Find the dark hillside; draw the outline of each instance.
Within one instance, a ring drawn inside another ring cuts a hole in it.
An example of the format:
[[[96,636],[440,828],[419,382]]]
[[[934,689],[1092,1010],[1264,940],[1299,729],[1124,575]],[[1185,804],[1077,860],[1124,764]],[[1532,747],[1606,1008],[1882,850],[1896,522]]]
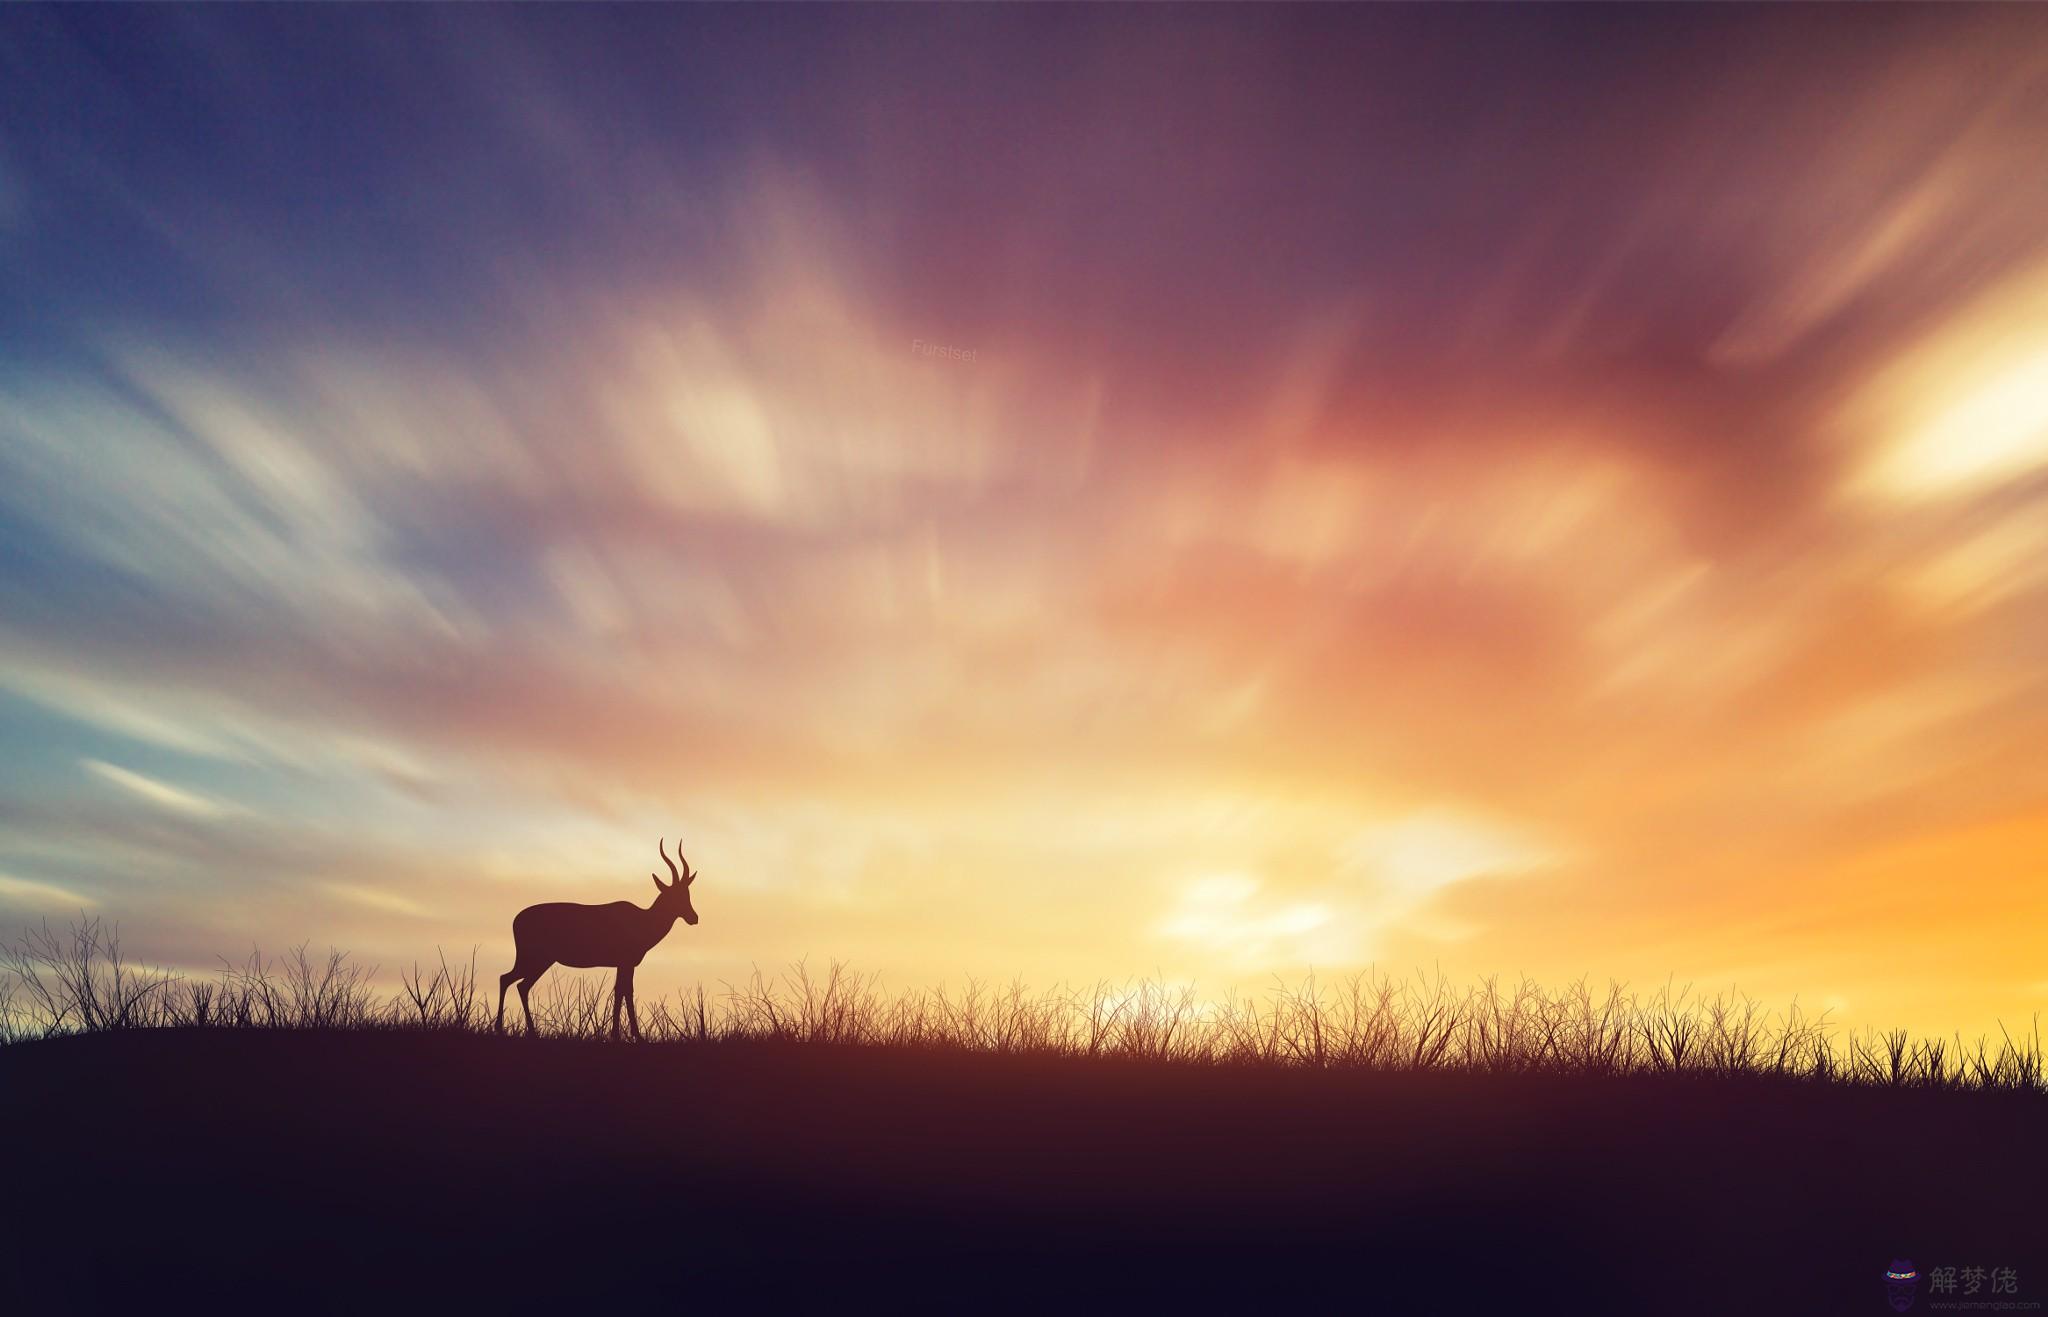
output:
[[[18,1297],[5,1311],[242,1309],[260,1311],[585,1310],[606,1298],[643,1293],[658,1307],[776,1310],[795,1300],[947,1308],[1238,1307],[1322,1297],[1362,1312],[1886,1313],[1880,1271],[1893,1256],[2014,1266],[2029,1298],[2048,1280],[2048,1102],[2022,1094],[1874,1089],[1755,1078],[1501,1076],[1228,1068],[744,1042],[634,1046],[430,1034],[166,1029],[65,1038],[0,1048],[0,1116],[9,1135],[0,1283]]]

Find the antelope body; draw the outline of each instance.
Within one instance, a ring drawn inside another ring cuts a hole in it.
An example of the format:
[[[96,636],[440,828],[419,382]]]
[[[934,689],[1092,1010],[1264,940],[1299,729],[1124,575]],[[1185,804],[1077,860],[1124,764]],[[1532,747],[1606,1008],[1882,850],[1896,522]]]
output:
[[[555,963],[574,968],[612,967],[616,972],[611,1028],[612,1038],[618,1037],[620,1010],[623,1003],[635,1039],[640,1038],[633,988],[633,972],[648,952],[666,936],[678,918],[693,926],[699,919],[689,899],[689,888],[697,876],[678,848],[681,870],[665,854],[665,839],[658,841],[658,850],[673,879],[667,884],[652,874],[658,895],[647,909],[625,901],[596,905],[558,902],[531,905],[514,917],[515,966],[502,977],[495,1030],[502,1033],[506,990],[516,982],[529,1034],[536,1032],[528,1000],[531,986]]]

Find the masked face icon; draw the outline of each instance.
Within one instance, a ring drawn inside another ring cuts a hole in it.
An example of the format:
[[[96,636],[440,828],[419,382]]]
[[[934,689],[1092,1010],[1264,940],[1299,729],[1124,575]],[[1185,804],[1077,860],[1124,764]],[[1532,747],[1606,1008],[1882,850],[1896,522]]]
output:
[[[1918,1271],[1910,1260],[1894,1259],[1886,1270],[1884,1278],[1887,1292],[1887,1301],[1895,1312],[1906,1313],[1913,1305],[1917,1296]]]

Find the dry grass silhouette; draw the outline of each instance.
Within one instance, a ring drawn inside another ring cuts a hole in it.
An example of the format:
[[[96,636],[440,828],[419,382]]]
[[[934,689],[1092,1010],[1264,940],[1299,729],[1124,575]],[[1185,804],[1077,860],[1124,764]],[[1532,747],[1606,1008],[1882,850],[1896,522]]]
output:
[[[1320,1311],[1725,1314],[1735,1276],[1745,1312],[1882,1311],[1886,1261],[1985,1261],[2033,1275],[2041,1265],[2044,1065],[2036,1034],[1975,1042],[1844,1031],[1817,1017],[1725,994],[1358,975],[1210,1002],[1190,987],[1141,983],[1033,991],[1018,983],[902,993],[839,965],[672,994],[642,1013],[647,1043],[611,1041],[611,975],[562,976],[532,993],[540,1038],[493,1036],[489,982],[469,956],[406,966],[396,990],[347,955],[299,949],[185,977],[131,964],[110,924],[32,928],[0,952],[0,1123],[16,1132],[0,1207],[0,1311],[131,1311],[199,1305],[225,1294],[288,1295],[305,1310],[622,1311],[688,1302],[747,1311],[805,1310],[869,1293],[932,1311]],[[150,1211],[148,1230],[84,1230],[111,1190]]]
[[[1506,1074],[1759,1076],[1855,1085],[2048,1093],[2038,1018],[2026,1034],[1974,1039],[1910,1037],[1904,1030],[1850,1032],[1792,1006],[1777,1013],[1740,994],[1699,995],[1670,985],[1640,995],[1615,982],[1596,992],[1584,979],[1555,992],[1526,979],[1508,986],[1493,977],[1461,988],[1439,975],[1398,979],[1375,972],[1276,986],[1262,996],[1206,1001],[1191,987],[1148,982],[1032,991],[1021,983],[885,993],[878,978],[835,963],[820,973],[799,962],[777,977],[760,973],[715,994],[699,988],[651,1003],[644,1030],[649,1042],[675,1044],[757,1041],[1045,1057],[1133,1059],[1194,1065]],[[405,968],[396,995],[379,996],[372,970],[336,950],[318,958],[303,945],[273,960],[258,953],[207,978],[189,978],[127,962],[115,927],[83,917],[62,932],[44,923],[0,949],[0,1044],[70,1034],[153,1028],[387,1030],[489,1033],[492,1023],[472,957]],[[543,1037],[586,1040],[608,1037],[610,993],[604,975],[555,980],[537,995],[535,1018]]]

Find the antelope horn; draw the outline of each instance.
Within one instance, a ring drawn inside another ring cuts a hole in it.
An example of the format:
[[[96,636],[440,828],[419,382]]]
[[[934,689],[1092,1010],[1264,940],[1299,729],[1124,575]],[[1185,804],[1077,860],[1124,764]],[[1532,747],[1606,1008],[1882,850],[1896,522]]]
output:
[[[681,876],[677,871],[675,863],[669,859],[665,851],[665,838],[658,840],[658,850],[664,862],[670,870],[674,882],[682,882]],[[687,869],[687,861],[684,865]],[[679,857],[681,852],[679,847]]]
[[[682,862],[682,881],[691,881],[696,876],[689,863],[680,848],[680,839],[679,842],[677,857]]]

